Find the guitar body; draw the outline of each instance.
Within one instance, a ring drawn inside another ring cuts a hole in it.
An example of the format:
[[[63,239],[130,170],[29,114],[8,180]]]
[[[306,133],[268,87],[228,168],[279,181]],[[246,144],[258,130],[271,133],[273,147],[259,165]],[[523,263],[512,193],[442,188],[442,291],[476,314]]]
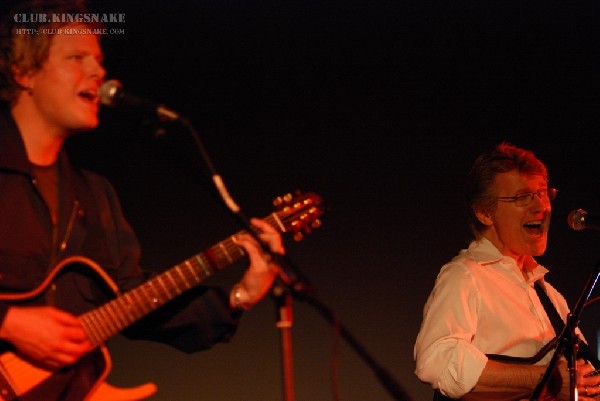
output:
[[[156,384],[150,382],[134,387],[128,388],[116,387],[104,381],[98,383],[98,386],[93,391],[90,396],[86,401],[141,401],[155,394],[157,390]]]
[[[83,366],[92,366],[97,365],[91,359],[98,358],[98,354],[92,353],[93,357],[87,356],[75,365],[67,369],[59,371],[50,371],[30,364],[11,352],[6,352],[0,356],[0,371],[3,383],[10,383],[9,393],[14,394],[1,399],[8,401],[16,400],[21,401],[65,401],[69,400],[102,401],[140,401],[152,396],[157,390],[157,386],[151,382],[131,388],[123,388],[114,386],[104,381],[110,370],[109,365],[104,363],[111,360],[106,347],[100,348],[101,357],[97,360],[104,368],[92,377],[91,381],[84,374],[86,370]]]
[[[468,393],[461,398],[460,401],[529,401],[532,395],[528,392],[519,393],[513,392],[482,392],[480,393]],[[455,401],[457,400],[443,396],[437,389],[434,394],[433,401]],[[553,397],[547,392],[543,392],[539,399],[541,401],[559,401]]]
[[[156,391],[156,386],[151,383],[129,389],[116,387],[104,382],[111,369],[110,355],[106,347],[101,343],[96,349],[83,357],[75,364],[60,370],[49,370],[31,363],[12,350],[7,350],[0,355],[0,401],[82,401],[134,401],[149,397]],[[43,283],[36,289],[28,293],[0,294],[0,300],[20,306],[36,306],[48,304],[48,300],[61,299],[56,293],[62,291],[73,291],[72,284],[80,285],[84,281],[88,281],[87,285],[96,287],[97,291],[107,293],[116,287],[110,278],[97,265],[85,258],[74,257],[66,259],[54,268]],[[62,309],[77,314],[82,311],[69,309],[66,305],[55,305]]]

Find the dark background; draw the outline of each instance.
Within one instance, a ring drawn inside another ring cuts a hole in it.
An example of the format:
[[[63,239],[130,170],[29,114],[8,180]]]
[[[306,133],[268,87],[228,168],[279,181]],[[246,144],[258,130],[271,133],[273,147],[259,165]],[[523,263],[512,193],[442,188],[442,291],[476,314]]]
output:
[[[412,351],[424,304],[440,267],[468,243],[469,236],[462,207],[462,184],[475,155],[503,140],[532,149],[546,163],[559,194],[553,205],[553,223],[547,253],[539,260],[552,270],[548,277],[574,305],[600,257],[600,232],[571,230],[566,223],[567,213],[577,208],[600,214],[598,147],[600,68],[598,48],[600,5],[597,1],[312,1],[200,0],[92,2],[98,11],[126,13],[126,23],[108,25],[126,32],[103,36],[107,77],[120,79],[127,90],[168,105],[191,120],[233,197],[248,217],[270,214],[272,198],[295,189],[320,194],[330,207],[321,227],[298,244],[286,236],[288,253],[317,289],[317,299],[336,313],[343,325],[415,401],[431,400],[432,390],[415,378]],[[240,228],[215,195],[207,169],[187,131],[175,124],[159,124],[141,113],[122,109],[105,109],[99,130],[73,138],[70,144],[74,160],[109,177],[120,193],[124,210],[143,244],[143,266],[155,270],[167,268],[211,246]],[[233,342],[196,355],[183,355],[165,346],[115,339],[111,341],[114,365],[111,382],[128,386],[152,379],[161,387],[153,401],[230,400],[257,401],[283,399],[280,343],[274,300],[270,296],[245,316]],[[338,389],[342,401],[381,401],[393,399],[363,359],[336,334],[324,318],[305,301],[293,302],[293,346],[295,393],[299,401],[331,400]],[[582,314],[582,328],[595,347],[599,311],[593,305]],[[245,263],[239,263],[208,281],[231,285],[241,276]],[[337,360],[340,373],[332,378],[331,366]]]

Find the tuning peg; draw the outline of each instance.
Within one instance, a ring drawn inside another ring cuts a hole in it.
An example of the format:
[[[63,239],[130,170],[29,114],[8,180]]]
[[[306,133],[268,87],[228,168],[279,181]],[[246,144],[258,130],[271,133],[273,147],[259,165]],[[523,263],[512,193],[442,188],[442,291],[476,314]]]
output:
[[[295,195],[291,193],[287,193],[281,196],[276,197],[273,201],[274,206],[278,207],[284,204],[288,204],[293,200],[295,196],[301,195],[301,191],[299,190],[294,191]]]

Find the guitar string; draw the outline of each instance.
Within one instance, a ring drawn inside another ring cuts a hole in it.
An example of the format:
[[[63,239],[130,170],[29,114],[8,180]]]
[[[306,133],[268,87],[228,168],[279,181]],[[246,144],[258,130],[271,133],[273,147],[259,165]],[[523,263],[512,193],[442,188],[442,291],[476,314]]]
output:
[[[131,301],[132,295],[141,300],[145,296],[150,303],[146,303],[152,310],[157,302],[161,304],[165,302],[161,297],[166,294],[168,299],[178,295],[186,289],[193,287],[182,270],[182,265],[176,265],[173,269],[169,269],[163,274],[157,276],[156,280],[132,290],[123,296],[109,302],[96,310],[84,314],[81,319],[89,336],[93,337],[92,341],[98,346],[101,342],[102,337],[108,338],[111,331],[115,333],[127,325],[131,323],[127,318],[130,314],[121,313],[125,308],[117,309],[116,305],[125,303],[126,308],[134,313],[143,315],[148,310],[141,310],[145,302],[141,302],[137,305]],[[30,378],[32,373],[32,368],[43,376],[50,376],[51,372],[29,365],[14,354],[8,353],[1,358],[2,365],[16,375],[27,372]],[[243,249],[230,237],[212,248],[213,252],[218,255],[221,264],[224,258],[231,263],[234,259],[232,255],[234,251],[240,251],[243,256]],[[172,275],[174,269],[176,269],[180,280]],[[202,281],[194,274],[195,282]],[[191,272],[196,270],[188,263]],[[199,263],[205,269],[205,263]],[[105,321],[109,327],[101,324]],[[163,280],[168,278],[168,283]],[[159,285],[154,286],[154,281]],[[161,288],[164,293],[160,293]]]
[[[106,304],[95,312],[90,314],[89,326],[95,328],[94,332],[95,342],[99,344],[101,338],[107,339],[113,334],[118,332],[124,327],[130,323],[124,314],[115,308],[115,303],[122,298],[119,298]],[[154,281],[158,284],[158,288],[154,286],[154,282],[139,287],[140,292],[148,301],[146,304],[150,306],[150,310],[154,309],[156,304],[162,304],[165,302],[163,298],[165,294],[161,293],[160,289],[166,292],[167,298],[172,299],[174,295],[178,295],[182,292],[181,283],[177,282],[171,274],[171,268],[163,274],[156,277]],[[234,251],[243,251],[239,245],[233,241],[233,236],[210,248],[218,258],[217,267],[221,268],[223,257],[232,262],[233,260],[232,255]],[[184,277],[184,285],[189,289],[189,283]],[[171,284],[166,283],[162,278],[168,278]],[[273,224],[272,219],[267,218],[268,224]],[[134,308],[136,313],[142,308]],[[134,293],[139,295],[134,288]],[[206,267],[205,263],[200,265]],[[181,265],[176,266],[178,269]]]

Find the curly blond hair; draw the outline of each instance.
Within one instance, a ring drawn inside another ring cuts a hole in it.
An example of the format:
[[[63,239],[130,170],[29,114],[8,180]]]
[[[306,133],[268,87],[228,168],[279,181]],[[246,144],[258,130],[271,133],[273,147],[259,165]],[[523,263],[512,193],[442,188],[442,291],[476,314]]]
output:
[[[0,21],[0,101],[13,104],[21,90],[25,89],[15,81],[15,74],[27,74],[34,73],[40,69],[48,56],[50,44],[54,35],[52,33],[44,34],[32,34],[46,27],[49,33],[72,22],[55,22],[50,19],[46,21],[38,16],[54,14],[82,14],[87,12],[87,7],[84,0],[30,0],[28,1],[20,1],[2,15]]]

